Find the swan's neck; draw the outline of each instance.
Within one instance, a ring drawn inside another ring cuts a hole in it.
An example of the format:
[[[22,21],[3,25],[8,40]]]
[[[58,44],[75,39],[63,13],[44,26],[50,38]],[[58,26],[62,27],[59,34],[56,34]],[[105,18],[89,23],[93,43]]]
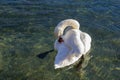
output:
[[[55,34],[58,38],[58,36],[62,36],[64,32],[64,31],[67,27],[71,27],[73,29],[79,29],[80,25],[78,21],[71,19],[66,19],[68,20],[64,20],[59,23],[55,29]]]

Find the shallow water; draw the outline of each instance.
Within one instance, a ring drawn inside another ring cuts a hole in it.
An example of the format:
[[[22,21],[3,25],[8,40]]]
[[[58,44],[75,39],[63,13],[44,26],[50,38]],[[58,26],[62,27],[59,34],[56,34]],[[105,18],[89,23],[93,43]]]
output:
[[[119,80],[120,78],[120,43],[120,1],[118,0],[60,0],[62,1],[56,0],[1,0],[0,3],[0,80]],[[81,30],[86,32],[90,34],[92,38],[92,47],[90,53],[92,57],[89,61],[86,67],[83,68],[79,70],[74,68],[69,69],[69,71],[66,67],[65,69],[54,70],[54,60],[56,53],[56,51],[52,52],[49,53],[45,58],[41,59],[37,57],[37,55],[53,49],[53,44],[55,39],[53,35],[54,28],[61,20],[68,19],[66,18],[71,18],[75,19],[79,21],[81,25]]]

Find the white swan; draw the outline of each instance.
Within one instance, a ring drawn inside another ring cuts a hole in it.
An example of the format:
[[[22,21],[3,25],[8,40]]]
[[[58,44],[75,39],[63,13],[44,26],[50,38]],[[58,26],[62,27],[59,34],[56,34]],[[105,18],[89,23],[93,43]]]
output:
[[[90,49],[91,45],[91,37],[86,33],[79,30],[80,25],[79,22],[73,19],[68,19],[61,21],[55,28],[54,33],[57,38],[54,44],[54,47],[58,52],[55,58],[55,62],[54,63],[55,69],[60,68],[64,68],[62,67],[68,66],[74,63],[80,58],[81,58],[81,56],[86,54]]]

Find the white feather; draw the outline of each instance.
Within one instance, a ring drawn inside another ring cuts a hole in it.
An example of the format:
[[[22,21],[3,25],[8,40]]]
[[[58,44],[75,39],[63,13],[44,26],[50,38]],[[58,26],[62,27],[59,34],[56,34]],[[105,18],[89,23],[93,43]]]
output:
[[[80,58],[81,58],[81,56],[86,54],[90,49],[91,45],[91,37],[86,33],[79,30],[79,27],[80,23],[79,25],[78,21],[71,19],[66,19],[68,20],[61,21],[56,27],[54,32],[57,37],[57,40],[55,42],[54,47],[58,52],[55,58],[55,62],[54,63],[55,69],[60,68],[64,68],[62,67],[68,66],[74,63]],[[68,27],[69,26],[73,27],[71,28],[73,29],[68,29],[64,34],[63,36],[64,29]],[[65,41],[60,43],[58,41],[59,37],[63,37],[61,38]]]

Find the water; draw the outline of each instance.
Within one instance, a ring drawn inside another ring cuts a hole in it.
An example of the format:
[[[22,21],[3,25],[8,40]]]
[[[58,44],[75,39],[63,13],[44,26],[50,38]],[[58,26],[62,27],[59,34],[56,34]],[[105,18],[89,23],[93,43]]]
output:
[[[60,0],[62,1],[56,0],[1,0],[0,3],[0,80],[120,80],[120,75],[119,77],[120,71],[120,27],[120,0]],[[37,55],[53,49],[53,45],[55,38],[53,35],[54,28],[61,20],[68,19],[68,18],[72,18],[77,20],[80,22],[81,26],[81,30],[86,32],[90,34],[92,38],[92,47],[90,53],[92,57],[89,61],[86,67],[80,70],[74,68],[67,70],[67,68],[58,70],[54,70],[54,60],[56,53],[56,51],[52,52],[49,53],[45,58],[41,59],[37,57]]]

